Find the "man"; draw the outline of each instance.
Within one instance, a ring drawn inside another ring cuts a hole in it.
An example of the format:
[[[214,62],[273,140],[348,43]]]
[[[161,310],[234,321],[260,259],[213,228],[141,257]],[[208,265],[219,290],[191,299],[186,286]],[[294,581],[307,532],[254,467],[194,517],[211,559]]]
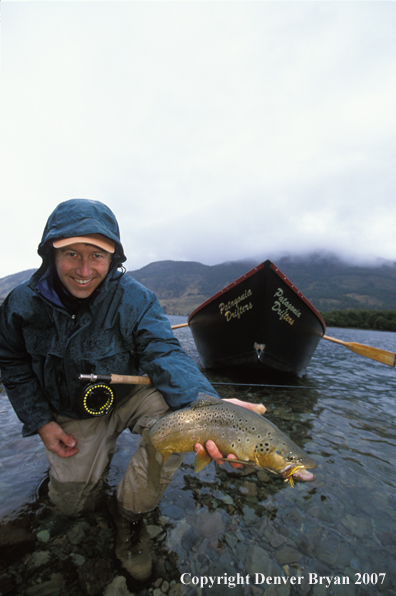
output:
[[[43,263],[29,281],[20,285],[9,294],[1,308],[0,345],[0,364],[3,382],[16,413],[23,424],[23,436],[38,433],[45,446],[50,468],[49,497],[63,514],[74,515],[92,506],[115,451],[116,438],[127,428],[141,435],[149,419],[162,417],[172,409],[182,408],[194,401],[200,392],[217,395],[213,388],[180,346],[154,294],[125,274],[122,264],[126,261],[116,218],[109,208],[97,201],[74,199],[60,203],[49,217],[38,250]],[[173,454],[164,465],[158,494],[153,496],[148,488],[146,447],[141,441],[116,491],[120,514],[116,514],[118,533],[116,554],[132,575],[136,576],[128,533],[122,520],[136,521],[138,515],[154,509],[182,460],[183,454]],[[78,378],[80,374],[148,375],[152,385],[116,385],[113,408],[103,416],[92,416],[81,400],[83,388]],[[206,447],[213,458],[218,459],[221,455],[213,443],[208,441]],[[255,407],[235,400],[246,407]]]

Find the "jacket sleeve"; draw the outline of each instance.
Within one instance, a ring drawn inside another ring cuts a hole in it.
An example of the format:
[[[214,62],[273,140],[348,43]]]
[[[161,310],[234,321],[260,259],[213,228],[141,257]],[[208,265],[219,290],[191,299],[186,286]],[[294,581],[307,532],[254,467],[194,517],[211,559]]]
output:
[[[186,406],[193,402],[201,392],[218,397],[217,393],[207,379],[201,373],[194,362],[181,347],[179,342],[174,336],[169,322],[154,294],[152,300],[141,317],[135,330],[135,338],[140,367],[146,373],[163,396],[168,405],[173,409],[178,409]]]
[[[31,358],[26,349],[23,333],[23,316],[17,302],[12,292],[0,307],[0,358],[1,380],[7,392],[8,397],[19,419],[24,425],[22,433],[24,437],[35,434],[42,425],[53,420],[53,416],[47,400],[44,396],[37,378],[32,370]]]

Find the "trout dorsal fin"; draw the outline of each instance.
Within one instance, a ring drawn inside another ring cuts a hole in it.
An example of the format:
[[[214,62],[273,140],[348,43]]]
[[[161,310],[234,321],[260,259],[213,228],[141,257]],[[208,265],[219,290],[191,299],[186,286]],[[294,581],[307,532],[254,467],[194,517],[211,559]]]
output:
[[[202,393],[199,393],[197,398],[190,406],[191,409],[195,409],[205,407],[216,405],[218,405],[223,402],[222,401],[221,399],[211,395],[206,394],[201,392]]]

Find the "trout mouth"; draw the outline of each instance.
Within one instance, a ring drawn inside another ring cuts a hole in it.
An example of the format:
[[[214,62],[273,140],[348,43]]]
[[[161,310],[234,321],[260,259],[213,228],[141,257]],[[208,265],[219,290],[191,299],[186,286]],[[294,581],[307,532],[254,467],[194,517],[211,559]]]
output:
[[[300,464],[294,465],[289,465],[280,472],[280,475],[284,478],[285,482],[289,482],[292,488],[294,484],[294,480],[298,480],[302,481],[307,482],[315,480],[316,476],[308,470],[306,469],[304,465],[298,465]]]

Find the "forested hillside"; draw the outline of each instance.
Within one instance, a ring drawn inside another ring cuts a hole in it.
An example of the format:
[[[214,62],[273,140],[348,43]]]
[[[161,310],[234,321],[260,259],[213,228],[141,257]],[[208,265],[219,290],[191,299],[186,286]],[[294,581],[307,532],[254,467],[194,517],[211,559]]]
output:
[[[396,331],[396,310],[383,310],[385,311],[357,309],[359,310],[332,311],[328,312],[321,312],[327,326],[332,327],[354,328],[363,329],[369,329],[383,331]]]

